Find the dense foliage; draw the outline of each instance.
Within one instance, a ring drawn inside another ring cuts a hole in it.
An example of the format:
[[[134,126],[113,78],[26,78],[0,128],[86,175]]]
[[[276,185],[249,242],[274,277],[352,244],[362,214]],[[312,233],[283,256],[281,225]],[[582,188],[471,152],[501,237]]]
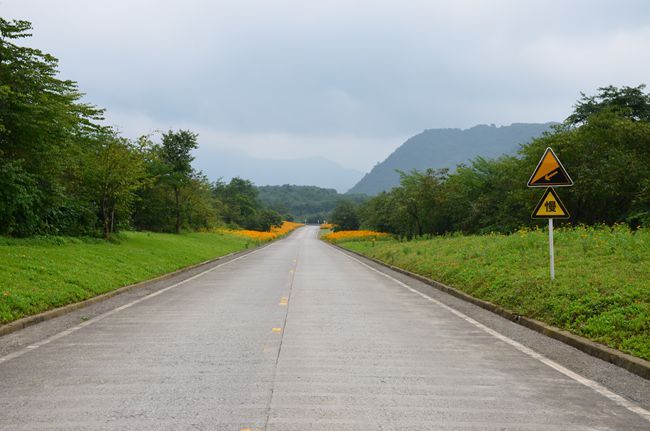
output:
[[[337,202],[336,206],[332,212],[329,220],[333,227],[333,231],[350,231],[359,229],[360,224],[356,205],[351,200],[343,199]]]
[[[277,226],[281,224],[282,218],[276,211],[264,207],[258,199],[258,192],[251,181],[235,177],[228,184],[221,182],[215,183],[213,190],[215,195],[221,202],[224,207],[222,214],[225,221],[230,224],[243,227],[247,229],[270,231],[273,226]]]
[[[366,200],[368,197],[362,194],[351,194],[341,195],[334,189],[329,189],[312,186],[285,185],[276,186],[266,186],[258,187],[259,195],[261,202],[283,215],[286,220],[306,221],[309,223],[317,223],[329,220],[331,212],[336,206],[338,201],[342,199],[348,199],[358,204]]]
[[[86,233],[88,224],[96,220],[97,205],[84,186],[84,178],[88,169],[93,169],[85,163],[93,147],[102,147],[100,143],[106,135],[96,123],[101,117],[101,110],[80,102],[81,95],[74,82],[56,79],[57,59],[38,50],[15,45],[15,40],[30,36],[31,23],[24,21],[6,21],[0,17],[0,173],[0,234],[26,235],[41,232]]]
[[[277,212],[265,208],[257,199],[257,192],[251,183],[237,178],[229,184],[211,184],[205,176],[192,167],[192,151],[198,147],[198,135],[188,130],[170,131],[163,133],[158,144],[149,135],[133,142],[121,137],[114,129],[102,125],[102,109],[81,102],[82,95],[75,82],[58,78],[57,59],[36,49],[18,45],[16,41],[30,36],[31,24],[26,21],[10,21],[0,18],[0,235],[27,236],[38,234],[77,235],[102,235],[107,238],[119,229],[132,227],[145,230],[179,232],[183,229],[209,228],[226,223],[253,229],[269,230],[282,222]]]
[[[361,225],[373,229],[409,237],[458,231],[466,233],[512,232],[523,226],[529,226],[538,223],[530,220],[530,213],[541,196],[542,190],[526,188],[526,184],[546,147],[552,147],[565,166],[575,183],[573,187],[560,189],[558,193],[572,215],[570,222],[576,224],[611,224],[625,221],[633,226],[650,225],[650,96],[642,92],[645,86],[616,88],[611,86],[600,89],[598,94],[592,97],[583,96],[576,105],[574,112],[565,123],[556,126],[549,132],[521,147],[517,156],[504,156],[496,159],[476,158],[467,165],[460,165],[453,174],[446,169],[402,172],[399,186],[368,201],[359,210]]]

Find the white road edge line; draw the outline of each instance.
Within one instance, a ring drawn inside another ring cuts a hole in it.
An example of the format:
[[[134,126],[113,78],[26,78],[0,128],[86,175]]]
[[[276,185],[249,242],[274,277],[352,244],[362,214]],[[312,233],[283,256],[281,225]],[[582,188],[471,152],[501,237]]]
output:
[[[353,260],[375,272],[391,280],[401,286],[448,311],[498,339],[512,346],[519,351],[539,361],[583,385],[591,389],[630,411],[635,413],[650,422],[650,411],[643,408],[621,396],[615,393],[598,383],[582,376],[572,371],[539,353],[504,335],[486,326],[457,310],[409,286],[397,279],[385,273],[342,251],[332,247],[332,249]]]
[[[275,244],[273,243],[225,262],[217,265],[198,274],[138,299],[97,316],[71,328],[65,330],[38,342],[4,356],[0,357],[0,364],[19,357],[42,346],[71,334],[83,328],[130,307],[168,291],[196,279],[224,266],[243,258],[254,254]]]

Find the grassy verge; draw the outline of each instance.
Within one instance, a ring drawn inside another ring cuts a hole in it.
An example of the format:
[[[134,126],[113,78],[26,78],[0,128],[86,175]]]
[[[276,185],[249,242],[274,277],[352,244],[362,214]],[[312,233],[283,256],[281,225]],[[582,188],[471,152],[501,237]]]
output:
[[[556,281],[549,281],[548,233],[544,231],[524,231],[511,235],[461,236],[454,235],[405,242],[389,239],[373,242],[369,240],[341,240],[340,245],[397,266],[442,282],[477,297],[502,306],[519,314],[534,318],[644,359],[650,360],[650,230],[631,232],[625,225],[612,228],[568,228],[556,230],[555,238],[556,256]]]
[[[256,245],[257,241],[226,233],[195,233],[178,235],[134,232],[121,233],[118,243],[89,239],[52,237],[24,239],[0,238],[0,325],[23,317],[82,300],[137,282],[153,278],[193,264]]]

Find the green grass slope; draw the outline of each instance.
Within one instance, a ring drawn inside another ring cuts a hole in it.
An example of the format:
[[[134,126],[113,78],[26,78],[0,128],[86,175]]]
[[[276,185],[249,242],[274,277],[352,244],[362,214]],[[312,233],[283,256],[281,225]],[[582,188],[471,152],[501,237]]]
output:
[[[23,317],[86,299],[131,284],[156,277],[190,265],[246,248],[254,244],[249,240],[234,235],[215,233],[193,233],[180,235],[134,232],[121,233],[119,244],[99,240],[55,237],[28,239],[0,238],[0,324],[5,324]]]
[[[650,230],[632,232],[625,225],[612,228],[566,228],[556,230],[555,238],[556,256],[556,280],[552,283],[549,278],[548,235],[546,231],[523,231],[510,235],[462,236],[443,236],[430,239],[401,242],[394,240],[377,241],[374,247],[371,241],[348,241],[340,244],[345,247],[444,283],[479,298],[500,305],[521,315],[534,318],[644,359],[650,360]]]

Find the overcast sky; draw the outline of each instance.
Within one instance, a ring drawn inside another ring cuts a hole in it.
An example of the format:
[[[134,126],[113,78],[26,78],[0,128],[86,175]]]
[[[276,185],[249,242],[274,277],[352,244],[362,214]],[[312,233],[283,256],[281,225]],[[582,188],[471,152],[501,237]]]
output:
[[[650,78],[650,1],[565,1],[305,0],[286,1],[128,0],[0,0],[0,16],[32,21],[35,35],[26,43],[59,57],[62,77],[77,81],[89,102],[107,109],[107,119],[131,138],[157,129],[186,128],[199,132],[202,150],[237,149],[262,158],[326,157],[348,167],[365,170],[382,160],[407,138],[428,128],[451,127],[467,128],[476,124],[562,121],[581,92],[593,93],[597,87],[608,85],[639,85]]]

